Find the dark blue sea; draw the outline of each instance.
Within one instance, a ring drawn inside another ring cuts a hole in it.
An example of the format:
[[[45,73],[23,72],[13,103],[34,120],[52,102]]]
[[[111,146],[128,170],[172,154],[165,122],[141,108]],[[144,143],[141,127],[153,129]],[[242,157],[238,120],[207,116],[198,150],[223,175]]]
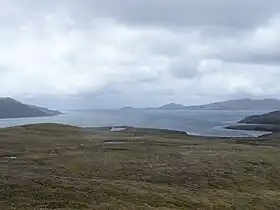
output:
[[[237,122],[247,116],[257,114],[262,114],[270,111],[201,111],[174,111],[152,110],[98,110],[93,111],[64,111],[64,114],[48,117],[30,118],[0,119],[0,127],[6,127],[26,124],[43,123],[59,123],[85,127],[121,126],[129,126],[151,128],[158,128],[184,131],[189,134],[207,136],[245,137],[259,136],[263,132],[249,131],[237,131],[224,129],[223,126],[231,125]]]

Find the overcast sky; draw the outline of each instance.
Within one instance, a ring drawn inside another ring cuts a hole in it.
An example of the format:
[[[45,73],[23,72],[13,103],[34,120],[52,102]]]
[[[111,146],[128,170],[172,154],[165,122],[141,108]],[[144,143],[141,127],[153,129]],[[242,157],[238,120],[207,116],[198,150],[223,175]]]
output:
[[[187,104],[197,104],[219,100],[242,98],[280,98],[280,0],[161,0],[18,0],[0,0],[0,96],[9,96],[27,102],[61,109],[82,108],[110,108],[126,106],[144,107],[161,105],[165,103],[173,102]]]

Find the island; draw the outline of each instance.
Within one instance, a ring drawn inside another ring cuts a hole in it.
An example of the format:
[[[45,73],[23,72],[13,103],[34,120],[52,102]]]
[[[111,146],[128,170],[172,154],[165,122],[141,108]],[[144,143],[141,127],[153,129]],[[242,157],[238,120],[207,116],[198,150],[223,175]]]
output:
[[[24,104],[12,98],[0,98],[0,119],[7,118],[20,118],[35,117],[39,117],[52,116],[61,114],[61,112],[52,110],[46,108],[40,107],[33,105]]]

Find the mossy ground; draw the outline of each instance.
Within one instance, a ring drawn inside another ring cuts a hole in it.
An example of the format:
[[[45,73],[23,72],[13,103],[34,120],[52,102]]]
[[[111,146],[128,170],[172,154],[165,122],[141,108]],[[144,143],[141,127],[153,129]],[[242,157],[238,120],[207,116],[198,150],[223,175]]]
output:
[[[188,136],[181,133],[150,129],[140,129],[128,128],[124,131],[118,132],[110,132],[107,128],[93,129],[84,129],[68,126],[52,124],[43,124],[0,129],[0,209],[125,209],[280,209],[280,150],[278,146],[280,139],[278,135],[267,136],[260,140],[226,139],[211,139]]]

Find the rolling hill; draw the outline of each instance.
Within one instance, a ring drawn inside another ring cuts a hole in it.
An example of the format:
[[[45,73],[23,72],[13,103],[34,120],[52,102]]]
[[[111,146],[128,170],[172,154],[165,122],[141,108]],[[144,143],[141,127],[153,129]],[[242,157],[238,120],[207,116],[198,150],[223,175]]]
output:
[[[280,125],[280,111],[276,111],[261,115],[256,115],[247,117],[244,119],[240,121],[240,123],[255,124],[259,124],[276,125]]]

